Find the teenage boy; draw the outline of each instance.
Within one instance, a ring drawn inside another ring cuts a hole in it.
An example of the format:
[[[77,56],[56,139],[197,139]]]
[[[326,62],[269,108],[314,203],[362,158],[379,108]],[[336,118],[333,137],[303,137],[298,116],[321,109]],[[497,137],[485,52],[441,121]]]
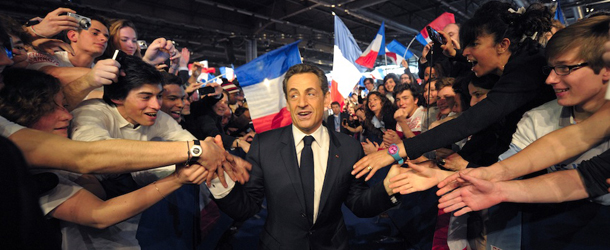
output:
[[[546,53],[549,75],[546,82],[554,88],[558,100],[549,102],[526,113],[519,123],[508,151],[499,158],[504,159],[520,151],[541,137],[556,130],[582,122],[602,107],[605,102],[604,97],[610,75],[610,69],[602,62],[603,46],[607,39],[610,17],[600,16],[582,20],[556,33],[546,46]],[[499,244],[496,240],[488,238],[488,245],[493,244],[501,249],[520,248],[545,249],[564,248],[584,249],[589,248],[603,249],[610,247],[608,240],[598,233],[610,230],[610,226],[607,222],[610,217],[610,195],[606,194],[591,201],[583,200],[558,204],[535,204],[524,206],[522,227],[517,229],[522,236],[522,242],[510,240],[514,245]],[[580,176],[590,176],[591,172],[584,172],[579,167],[582,162],[602,153],[610,148],[610,141],[605,140],[581,154],[547,168],[547,172],[561,171],[566,174],[553,174],[554,178],[564,175],[565,187],[574,187],[573,182]],[[514,191],[527,192],[527,194],[512,194],[513,198],[506,201],[519,202],[531,202],[535,200],[529,197],[555,196],[567,192],[563,187],[559,188],[548,185],[549,179],[544,175],[535,180],[531,179],[510,182],[522,185],[520,189]],[[499,202],[507,195],[495,193],[486,203]],[[490,174],[489,177],[506,181],[505,176],[518,177],[504,172],[502,176]],[[582,189],[576,188],[570,191],[575,194],[582,193]],[[539,203],[553,199],[538,198]],[[511,171],[520,172],[516,169]]]
[[[74,118],[72,132],[72,136],[74,140],[93,141],[111,139],[127,139],[147,141],[155,140],[168,141],[183,140],[194,141],[188,145],[193,158],[198,158],[197,144],[199,141],[187,131],[181,128],[179,124],[166,113],[160,112],[164,79],[161,73],[152,66],[135,57],[127,56],[122,62],[121,70],[125,72],[125,76],[120,76],[117,83],[104,86],[104,100],[97,99],[84,101],[78,108],[73,111]],[[143,213],[141,222],[138,229],[139,215],[115,225],[122,230],[119,234],[112,229],[108,229],[103,232],[89,232],[92,238],[99,241],[107,241],[110,245],[114,237],[131,237],[136,238],[136,231],[140,246],[151,244],[167,249],[195,247],[198,241],[198,237],[190,237],[195,234],[181,232],[196,232],[198,228],[197,219],[199,204],[195,195],[186,195],[181,191],[166,197],[167,202],[159,203]],[[174,170],[174,165],[150,170],[134,172],[129,175],[109,176],[99,176],[108,192],[117,195],[153,182]],[[154,220],[146,216],[148,211],[158,211]],[[181,225],[176,229],[161,224],[168,224]],[[195,192],[199,187],[182,187]],[[171,218],[169,211],[173,211],[175,218]]]

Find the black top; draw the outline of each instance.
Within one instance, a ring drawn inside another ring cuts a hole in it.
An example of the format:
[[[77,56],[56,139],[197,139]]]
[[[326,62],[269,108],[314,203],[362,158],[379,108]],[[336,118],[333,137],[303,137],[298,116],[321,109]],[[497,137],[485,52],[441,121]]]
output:
[[[608,193],[610,186],[606,181],[606,179],[610,178],[610,151],[607,150],[603,153],[586,161],[582,161],[577,169],[584,183],[587,192],[591,198],[594,198]]]
[[[543,49],[537,42],[527,39],[520,48],[512,54],[504,68],[503,74],[485,99],[476,105],[463,112],[460,116],[420,135],[403,140],[408,156],[413,160],[424,153],[458,141],[485,129],[494,123],[506,118],[512,113],[512,117],[521,117],[523,112],[556,98],[551,86],[545,84],[546,75],[542,74],[542,67],[546,65]],[[512,134],[516,128],[516,122],[507,127],[506,133]]]

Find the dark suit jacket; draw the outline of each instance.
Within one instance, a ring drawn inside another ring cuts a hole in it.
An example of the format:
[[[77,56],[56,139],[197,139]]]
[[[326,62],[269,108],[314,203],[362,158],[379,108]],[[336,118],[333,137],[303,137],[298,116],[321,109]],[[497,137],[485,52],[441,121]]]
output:
[[[340,126],[340,132],[346,134],[350,134],[350,133],[347,129],[342,126],[341,125],[342,120],[345,119],[349,121],[349,118],[347,113],[343,112],[341,112],[339,117],[340,121],[339,120]],[[334,128],[335,116],[333,115],[329,115],[327,119],[327,127],[332,130],[334,131],[336,129]]]
[[[268,216],[260,240],[260,249],[348,249],[348,236],[341,209],[343,203],[359,217],[372,217],[390,208],[392,203],[383,186],[382,182],[370,188],[366,184],[362,179],[357,179],[350,174],[353,164],[364,155],[359,143],[349,136],[330,130],[330,143],[328,163],[316,223],[312,226],[306,215],[305,204],[292,132],[292,125],[256,135],[252,143],[247,158],[252,164],[250,180],[243,186],[236,183],[235,188],[225,197],[216,201],[223,211],[236,220],[245,220],[259,212],[264,196],[267,200]]]

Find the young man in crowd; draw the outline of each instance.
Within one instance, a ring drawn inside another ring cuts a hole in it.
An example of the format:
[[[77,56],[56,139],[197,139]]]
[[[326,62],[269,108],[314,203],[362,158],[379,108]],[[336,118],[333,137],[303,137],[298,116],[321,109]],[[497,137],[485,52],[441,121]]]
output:
[[[333,114],[329,115],[326,122],[328,127],[333,130],[337,132],[346,133],[344,134],[349,134],[349,131],[343,126],[342,125],[347,122],[348,118],[348,114],[344,112],[341,112],[341,105],[337,102],[336,101],[331,103],[331,107]]]
[[[600,16],[580,21],[556,33],[546,47],[549,76],[545,81],[555,89],[557,100],[549,102],[526,113],[520,122],[509,149],[501,158],[505,159],[519,152],[545,135],[566,127],[576,126],[601,108],[606,103],[604,96],[610,76],[610,68],[602,62],[603,46],[607,39],[610,17]],[[518,202],[555,202],[564,201],[562,196],[570,196],[569,200],[588,197],[583,186],[582,179],[591,180],[595,172],[587,168],[581,169],[581,162],[601,154],[610,148],[610,142],[606,139],[595,145],[588,151],[547,168],[547,172],[553,172],[531,179],[512,181],[508,180],[528,174],[532,170],[524,167],[502,168],[504,161],[487,168],[464,170],[479,178],[495,181],[505,181],[494,185],[488,182],[484,185],[482,180],[467,177],[475,186],[461,188],[455,193],[464,195],[466,209],[456,214],[463,214],[467,209],[478,210],[490,207],[503,201]],[[583,249],[587,247],[600,248],[608,248],[608,240],[597,233],[609,230],[607,221],[610,217],[609,194],[591,200],[584,200],[555,204],[535,204],[523,206],[523,223],[521,228],[517,228],[522,236],[522,243],[517,239],[504,238],[503,244],[488,237],[488,243],[503,249],[516,248],[574,248]],[[514,228],[505,226],[495,230],[508,233],[515,232]],[[442,205],[449,212],[447,203],[449,197],[441,199]],[[478,192],[483,185],[493,190]],[[560,177],[562,184],[550,185]],[[503,205],[490,208],[489,211],[498,210]],[[606,192],[596,190],[594,197]],[[482,176],[474,173],[487,172]],[[490,214],[490,219],[494,219],[494,214]],[[507,225],[504,220],[501,225]]]
[[[181,128],[179,124],[168,114],[158,111],[161,109],[163,75],[153,67],[136,57],[128,56],[122,62],[121,70],[125,72],[125,76],[120,76],[117,83],[104,86],[104,100],[97,99],[84,101],[73,113],[74,117],[72,131],[72,137],[76,140],[93,141],[117,138],[149,141],[153,140],[170,141],[193,141],[187,146],[190,150],[192,159],[196,159],[200,153],[197,149],[199,141],[187,131]],[[137,216],[114,226],[122,229],[120,234],[111,229],[101,233],[90,232],[92,237],[99,242],[110,241],[117,237],[133,237],[140,246],[154,245],[166,248],[173,248],[192,247],[197,245],[200,237],[198,233],[182,233],[186,232],[196,232],[199,228],[199,202],[197,193],[200,187],[186,186],[173,194],[166,197],[165,201],[154,205],[142,214],[142,220]],[[115,195],[121,194],[142,186],[151,183],[173,171],[174,165],[150,170],[135,172],[126,175],[112,176],[98,176],[107,191]],[[177,224],[179,228],[167,227],[167,224]]]

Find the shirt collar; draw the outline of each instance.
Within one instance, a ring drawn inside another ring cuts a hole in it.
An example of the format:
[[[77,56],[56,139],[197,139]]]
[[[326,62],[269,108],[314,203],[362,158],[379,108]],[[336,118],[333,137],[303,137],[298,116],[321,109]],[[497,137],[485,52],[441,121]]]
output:
[[[110,105],[109,105],[113,115],[119,126],[119,128],[123,128],[128,127],[126,128],[136,129],[141,126],[135,126],[128,121],[121,115],[116,106]]]
[[[319,147],[320,146],[323,139],[324,139],[324,135],[328,133],[326,127],[322,125],[315,131],[311,134],[306,134],[299,130],[293,123],[292,127],[293,137],[295,141],[295,145],[297,145],[302,142],[302,140],[305,136],[310,135],[314,137],[315,143],[317,143]]]

